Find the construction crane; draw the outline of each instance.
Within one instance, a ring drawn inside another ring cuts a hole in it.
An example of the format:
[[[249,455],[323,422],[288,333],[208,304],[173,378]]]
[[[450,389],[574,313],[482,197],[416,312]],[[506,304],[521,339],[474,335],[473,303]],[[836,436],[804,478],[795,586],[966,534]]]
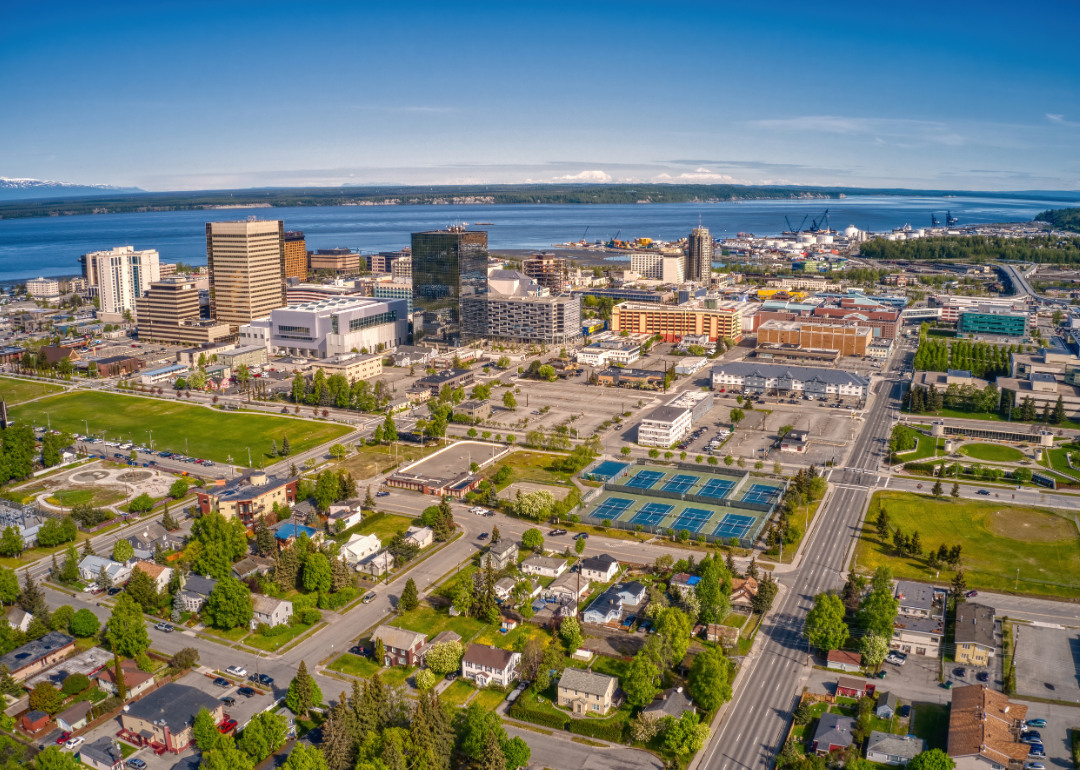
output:
[[[950,227],[958,223],[958,219],[951,216],[951,211],[947,211],[946,224],[949,228]]]
[[[787,216],[785,214],[785,219],[787,223],[791,234],[797,234],[802,231],[802,228],[805,222],[809,215],[804,216],[804,218],[798,229],[794,228],[791,223]]]
[[[828,231],[828,214],[829,210],[827,209],[819,220],[812,220],[812,224],[808,231],[812,233],[818,232],[823,229],[819,226],[819,222],[825,223],[825,227],[824,230]]]
[[[587,226],[581,240],[582,243],[585,243],[585,239],[589,230],[591,226]]]
[[[940,223],[936,217],[932,212],[931,217],[931,228],[938,227]]]

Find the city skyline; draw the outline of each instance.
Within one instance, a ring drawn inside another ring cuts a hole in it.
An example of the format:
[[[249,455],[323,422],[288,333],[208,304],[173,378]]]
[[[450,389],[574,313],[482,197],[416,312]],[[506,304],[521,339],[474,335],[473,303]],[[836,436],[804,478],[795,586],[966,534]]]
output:
[[[113,3],[91,9],[73,4],[9,9],[0,36],[0,73],[10,117],[0,128],[0,176],[163,190],[336,185],[564,182],[685,182],[991,190],[1080,189],[1078,78],[1065,47],[1045,44],[1046,16],[988,14],[985,5],[913,6],[899,19],[894,9],[842,3],[823,11],[785,2],[757,10],[726,4],[582,4],[571,6],[437,5],[417,2],[393,10],[329,3],[298,9],[288,4],[158,7]],[[268,56],[262,43],[285,30],[297,56]],[[1058,24],[1076,22],[1077,7],[1061,3],[1047,9]],[[445,42],[464,37],[477,44],[455,47],[452,66],[445,65]]]

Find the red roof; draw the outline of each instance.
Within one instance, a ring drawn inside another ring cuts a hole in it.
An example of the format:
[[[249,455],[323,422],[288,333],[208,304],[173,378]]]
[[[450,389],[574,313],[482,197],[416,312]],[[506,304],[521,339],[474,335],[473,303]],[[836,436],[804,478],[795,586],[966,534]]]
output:
[[[829,663],[837,663],[858,666],[862,666],[862,659],[861,654],[853,652],[841,650],[831,650],[826,658]]]

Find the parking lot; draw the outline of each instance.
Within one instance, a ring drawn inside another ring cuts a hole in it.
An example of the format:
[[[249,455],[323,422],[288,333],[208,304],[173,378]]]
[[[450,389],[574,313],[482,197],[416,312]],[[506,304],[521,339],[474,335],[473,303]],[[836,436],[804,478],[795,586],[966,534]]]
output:
[[[1016,655],[1017,693],[1025,695],[1080,703],[1080,674],[1077,669],[1080,658],[1080,633],[1075,629],[1033,626],[1016,624],[1012,627],[1018,634],[1018,645]]]

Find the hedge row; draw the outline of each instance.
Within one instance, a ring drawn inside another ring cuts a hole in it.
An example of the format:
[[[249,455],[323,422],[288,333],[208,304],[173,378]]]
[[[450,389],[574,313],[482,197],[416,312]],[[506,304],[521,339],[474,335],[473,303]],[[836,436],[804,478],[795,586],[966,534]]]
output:
[[[513,718],[556,729],[566,729],[567,723],[571,721],[570,717],[545,711],[530,709],[521,704],[519,699],[508,711],[508,715]]]
[[[568,728],[571,733],[587,736],[616,743],[622,743],[626,740],[624,734],[628,724],[624,721],[617,721],[611,720],[600,722],[587,719],[570,719]]]

